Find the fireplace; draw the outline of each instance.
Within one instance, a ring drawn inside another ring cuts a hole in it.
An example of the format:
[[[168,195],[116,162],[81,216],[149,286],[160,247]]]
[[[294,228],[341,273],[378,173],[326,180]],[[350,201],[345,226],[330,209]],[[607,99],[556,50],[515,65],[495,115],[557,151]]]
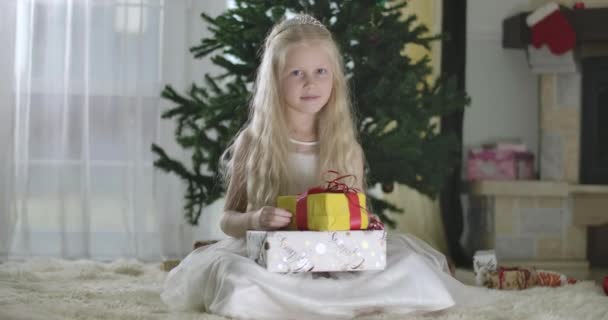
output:
[[[564,54],[555,55],[545,46],[537,49],[530,44],[530,30],[524,21],[530,12],[523,12],[507,18],[503,22],[503,48],[525,50],[531,72],[539,77],[539,143],[538,156],[539,180],[478,181],[471,184],[467,222],[470,236],[467,240],[469,250],[494,249],[503,265],[532,265],[553,270],[560,269],[574,277],[576,270],[582,280],[589,265],[608,267],[608,253],[605,246],[608,241],[608,143],[608,31],[608,8],[592,8],[575,10],[561,9],[573,27],[577,36],[576,47]]]
[[[581,147],[580,176],[580,184],[608,184],[608,57],[595,57],[582,60],[582,72],[583,76],[582,91]]]

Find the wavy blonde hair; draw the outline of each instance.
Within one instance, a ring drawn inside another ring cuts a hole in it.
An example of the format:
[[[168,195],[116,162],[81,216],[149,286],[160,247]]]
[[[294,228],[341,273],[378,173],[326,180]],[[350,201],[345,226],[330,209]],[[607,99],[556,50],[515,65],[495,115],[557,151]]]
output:
[[[227,207],[249,210],[254,210],[267,205],[275,205],[277,196],[285,192],[291,180],[287,162],[290,149],[289,133],[285,118],[285,107],[280,95],[280,86],[279,77],[285,65],[286,53],[291,46],[303,43],[319,44],[328,54],[333,76],[332,89],[329,100],[317,115],[317,136],[319,140],[318,173],[317,180],[319,184],[323,184],[323,174],[328,170],[335,170],[341,173],[355,173],[355,163],[363,161],[363,154],[357,139],[347,80],[345,76],[341,55],[331,34],[323,25],[309,15],[299,15],[276,24],[267,37],[254,88],[254,94],[250,103],[250,119],[233,141],[222,157],[224,168],[224,181],[228,187]],[[365,187],[364,176],[358,176],[361,185]]]

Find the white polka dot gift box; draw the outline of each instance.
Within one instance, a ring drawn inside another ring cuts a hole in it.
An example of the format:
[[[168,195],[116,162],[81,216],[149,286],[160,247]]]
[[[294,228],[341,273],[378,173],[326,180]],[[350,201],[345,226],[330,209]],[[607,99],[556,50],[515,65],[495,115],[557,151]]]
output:
[[[386,230],[352,230],[350,231],[248,231],[246,239],[248,256],[270,272],[288,273],[303,272],[361,271],[368,270],[383,270],[386,265]]]

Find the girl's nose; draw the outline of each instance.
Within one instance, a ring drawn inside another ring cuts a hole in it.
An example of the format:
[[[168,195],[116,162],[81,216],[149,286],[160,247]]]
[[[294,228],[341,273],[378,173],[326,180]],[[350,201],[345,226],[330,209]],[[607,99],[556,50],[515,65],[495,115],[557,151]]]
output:
[[[304,76],[304,86],[309,86],[314,84],[314,77],[311,75],[307,73]]]

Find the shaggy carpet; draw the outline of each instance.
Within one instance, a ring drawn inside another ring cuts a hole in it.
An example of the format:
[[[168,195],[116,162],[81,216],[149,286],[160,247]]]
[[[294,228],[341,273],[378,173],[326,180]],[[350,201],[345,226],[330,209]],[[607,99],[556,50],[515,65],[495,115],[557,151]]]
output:
[[[70,261],[55,259],[33,259],[20,262],[8,262],[0,264],[0,319],[210,319],[225,319],[225,318],[201,312],[175,313],[169,311],[161,301],[159,296],[166,273],[159,269],[159,264],[144,264],[130,260],[120,260],[110,263],[87,261]],[[503,298],[499,303],[478,308],[454,307],[443,311],[430,314],[413,316],[403,315],[379,315],[362,318],[367,319],[535,319],[547,320],[570,319],[608,319],[608,299],[598,285],[590,281],[586,281],[560,288],[536,288],[515,292],[500,291]]]

